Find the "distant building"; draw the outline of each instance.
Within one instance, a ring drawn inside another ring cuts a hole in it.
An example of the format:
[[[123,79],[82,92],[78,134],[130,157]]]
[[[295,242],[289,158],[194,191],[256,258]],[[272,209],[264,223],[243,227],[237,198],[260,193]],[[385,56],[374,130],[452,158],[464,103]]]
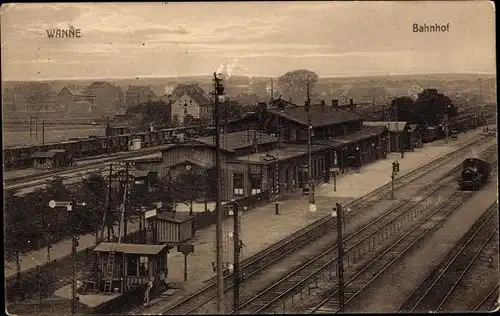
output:
[[[57,95],[56,100],[56,108],[59,110],[63,110],[68,113],[81,112],[81,109],[74,107],[77,102],[83,101],[84,97],[83,90],[72,87],[65,86]],[[78,104],[81,106],[81,103]],[[83,111],[86,112],[88,111]]]
[[[87,86],[84,92],[84,100],[90,104],[92,108],[92,112],[96,113],[105,114],[110,114],[114,113],[118,110],[123,107],[124,101],[123,103],[124,95],[123,91],[121,88],[104,81],[100,81],[98,82],[93,82],[91,85]]]
[[[170,99],[171,103],[171,109],[172,121],[176,116],[180,124],[183,124],[187,116],[191,116],[194,119],[198,119],[211,120],[213,115],[213,105],[203,89],[197,85],[185,85],[183,88],[180,84],[173,91]]]
[[[5,111],[11,112],[16,111],[15,93],[14,89],[4,89],[2,95],[2,106]]]
[[[129,86],[125,93],[125,104],[127,108],[132,107],[138,104],[144,103],[150,101],[156,101],[157,97],[155,93],[151,90],[149,86]]]
[[[170,95],[170,99],[173,100],[179,99],[183,94],[187,93],[194,94],[198,94],[205,95],[206,93],[204,89],[197,84],[179,84],[175,86]]]
[[[15,103],[15,111],[32,112],[44,112],[52,110],[55,104],[56,94],[52,89],[48,83],[30,83],[28,84],[22,84],[16,87],[13,92],[12,91],[8,97],[9,101]]]

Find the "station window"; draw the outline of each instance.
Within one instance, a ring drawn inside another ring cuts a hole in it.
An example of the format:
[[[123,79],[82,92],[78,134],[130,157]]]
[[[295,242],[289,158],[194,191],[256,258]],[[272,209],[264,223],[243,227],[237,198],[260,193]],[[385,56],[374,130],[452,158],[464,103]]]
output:
[[[253,195],[261,193],[261,177],[256,175],[254,177],[253,175],[250,181],[251,183],[251,194]]]
[[[233,185],[234,195],[237,196],[243,196],[244,194],[244,177],[243,173],[234,173],[233,176]]]
[[[127,276],[137,276],[141,277],[148,276],[148,268],[149,266],[148,257],[142,256],[137,256],[129,255],[127,259]]]
[[[127,276],[137,276],[138,272],[138,257],[136,256],[129,255],[127,258]]]
[[[144,257],[142,256],[140,257],[139,258],[139,275],[137,276],[148,276],[148,257]]]

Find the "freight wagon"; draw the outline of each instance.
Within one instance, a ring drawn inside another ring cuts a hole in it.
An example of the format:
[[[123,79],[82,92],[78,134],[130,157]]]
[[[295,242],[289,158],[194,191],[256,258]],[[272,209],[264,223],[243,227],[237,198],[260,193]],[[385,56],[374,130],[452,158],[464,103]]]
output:
[[[184,127],[170,128],[145,132],[140,132],[109,136],[92,136],[84,138],[72,138],[67,141],[51,144],[32,146],[17,146],[3,149],[4,163],[6,169],[19,169],[31,167],[31,161],[30,156],[37,151],[47,151],[55,149],[65,149],[71,158],[78,158],[89,157],[101,154],[109,153],[113,153],[130,150],[130,143],[135,139],[141,139],[141,144],[140,148],[183,142],[187,134],[191,137],[197,137],[206,126],[200,127]]]

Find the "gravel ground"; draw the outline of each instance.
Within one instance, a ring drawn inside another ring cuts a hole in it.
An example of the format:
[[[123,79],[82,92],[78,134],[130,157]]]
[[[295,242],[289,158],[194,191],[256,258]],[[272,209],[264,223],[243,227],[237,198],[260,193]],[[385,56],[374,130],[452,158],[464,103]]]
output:
[[[456,312],[473,311],[478,304],[486,297],[494,286],[498,284],[500,278],[498,262],[499,251],[498,236],[498,230],[493,240],[489,242],[487,246],[483,249],[457,286],[441,309],[444,312]],[[488,261],[488,257],[492,259],[491,266]],[[495,219],[498,225],[498,218]]]
[[[428,274],[440,261],[453,246],[455,242],[463,236],[497,197],[497,188],[496,183],[491,183],[469,200],[449,218],[440,229],[432,234],[431,238],[428,238],[402,259],[397,266],[380,276],[367,290],[362,300],[356,300],[348,307],[348,311],[363,312],[388,313],[396,312],[404,301]]]

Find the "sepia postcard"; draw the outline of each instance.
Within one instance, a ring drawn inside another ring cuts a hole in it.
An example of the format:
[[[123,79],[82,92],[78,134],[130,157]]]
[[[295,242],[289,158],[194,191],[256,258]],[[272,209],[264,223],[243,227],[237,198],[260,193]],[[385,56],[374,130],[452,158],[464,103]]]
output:
[[[1,44],[5,305],[9,315],[121,314],[126,315],[381,313],[485,312],[499,310],[499,254],[497,112],[495,6],[491,1],[275,1],[187,2],[9,3],[1,5]]]

